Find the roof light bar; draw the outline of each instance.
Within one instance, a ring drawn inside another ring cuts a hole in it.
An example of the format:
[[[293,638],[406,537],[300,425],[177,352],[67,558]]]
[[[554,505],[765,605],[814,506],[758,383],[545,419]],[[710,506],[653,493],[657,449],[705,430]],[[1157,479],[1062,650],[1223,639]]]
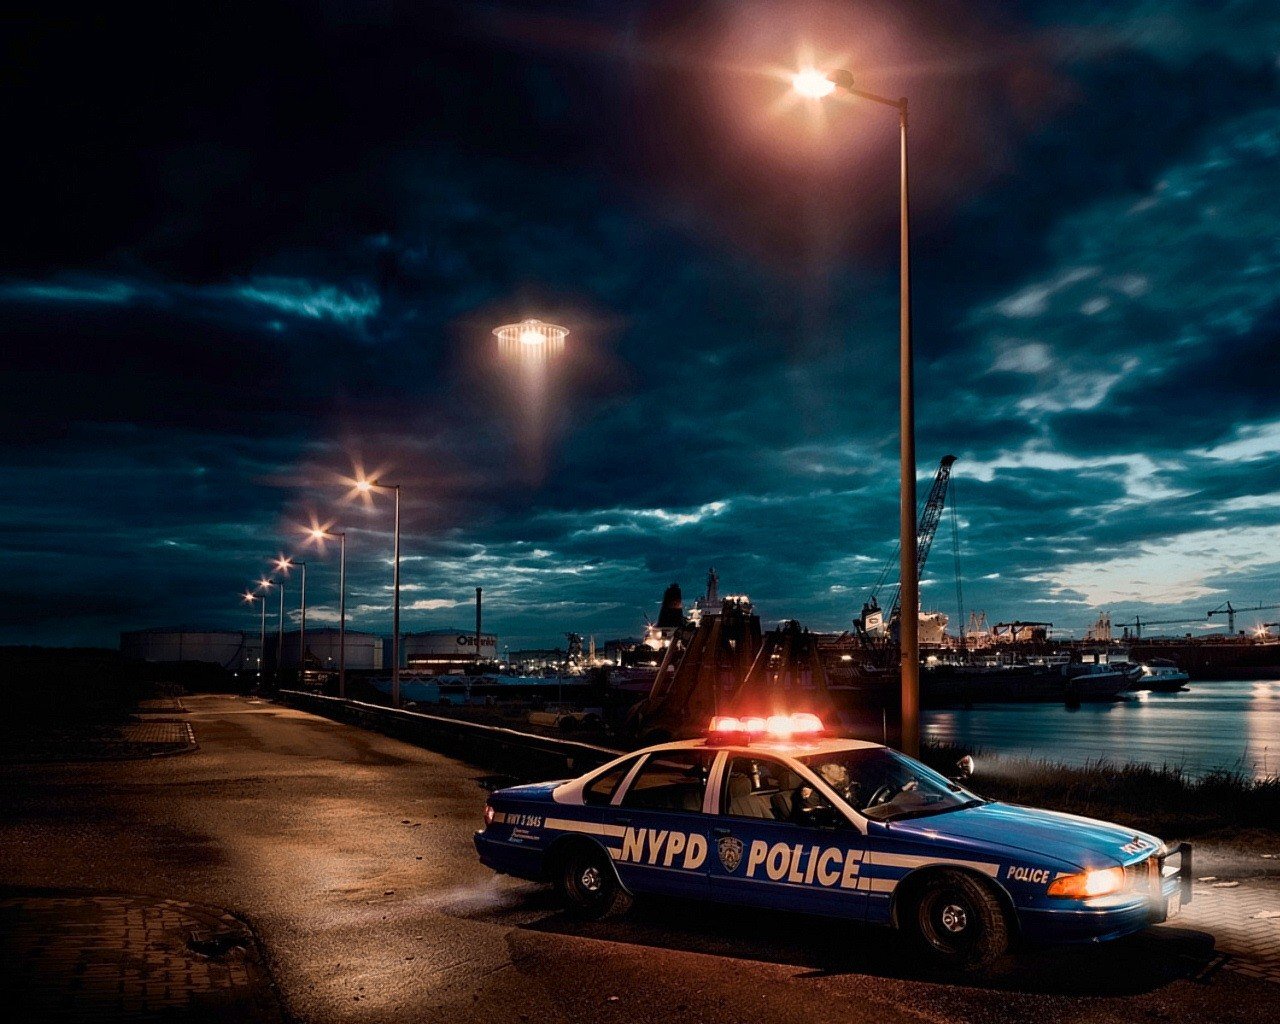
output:
[[[813,737],[826,731],[824,725],[819,717],[811,713],[798,712],[790,714],[778,714],[767,717],[753,716],[716,716],[712,718],[707,735],[709,742],[729,742],[742,743],[765,737],[774,740],[788,740],[794,737]]]

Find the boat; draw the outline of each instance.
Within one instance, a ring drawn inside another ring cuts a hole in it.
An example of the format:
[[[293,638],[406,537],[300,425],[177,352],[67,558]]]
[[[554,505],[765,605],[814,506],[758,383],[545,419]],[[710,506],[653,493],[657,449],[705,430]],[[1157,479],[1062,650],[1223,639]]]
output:
[[[1185,685],[1190,679],[1189,674],[1181,670],[1173,660],[1155,658],[1138,666],[1139,670],[1132,682],[1131,687],[1134,691],[1176,692],[1185,689]]]
[[[1111,664],[1105,661],[1073,663],[1063,667],[1062,672],[1065,678],[1063,700],[1069,707],[1087,702],[1114,702],[1120,700],[1122,691],[1130,688],[1131,678],[1128,664]]]

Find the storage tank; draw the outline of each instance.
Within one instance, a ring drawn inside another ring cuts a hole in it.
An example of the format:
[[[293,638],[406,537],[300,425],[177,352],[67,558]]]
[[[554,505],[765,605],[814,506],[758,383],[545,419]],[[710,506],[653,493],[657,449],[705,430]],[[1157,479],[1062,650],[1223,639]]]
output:
[[[466,629],[457,628],[453,629],[437,629],[405,634],[403,646],[406,669],[413,671],[436,674],[461,671],[476,661],[476,634]],[[481,632],[480,641],[479,661],[496,661],[497,651],[497,636]]]
[[[256,630],[252,635],[238,631],[204,629],[192,627],[168,627],[125,632],[121,632],[120,651],[125,658],[138,661],[155,662],[198,662],[215,664],[232,671],[253,671],[257,669],[259,634]]]
[[[378,634],[347,629],[346,634],[345,666],[348,671],[379,670],[383,668],[384,639]],[[309,628],[306,632],[308,668],[337,671],[339,664],[341,631],[335,627]],[[284,634],[282,663],[286,667],[297,666],[299,658],[299,632],[295,630]],[[274,639],[268,635],[268,649],[274,656]]]

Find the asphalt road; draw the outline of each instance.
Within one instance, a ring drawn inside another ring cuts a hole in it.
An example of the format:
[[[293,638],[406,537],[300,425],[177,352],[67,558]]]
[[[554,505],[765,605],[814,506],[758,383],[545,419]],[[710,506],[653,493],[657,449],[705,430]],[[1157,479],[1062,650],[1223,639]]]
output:
[[[559,914],[548,892],[535,885],[494,877],[477,863],[469,837],[480,821],[486,773],[410,745],[249,698],[198,697],[186,700],[200,749],[192,754],[144,762],[0,767],[0,878],[9,885],[145,894],[223,906],[249,922],[261,940],[289,1016],[306,1022],[381,1021],[694,1021],[996,1022],[1273,1021],[1277,987],[1220,970],[1208,935],[1167,926],[1109,946],[1023,952],[991,979],[958,982],[926,974],[884,932],[834,922],[682,903],[644,904],[622,921],[582,925]]]

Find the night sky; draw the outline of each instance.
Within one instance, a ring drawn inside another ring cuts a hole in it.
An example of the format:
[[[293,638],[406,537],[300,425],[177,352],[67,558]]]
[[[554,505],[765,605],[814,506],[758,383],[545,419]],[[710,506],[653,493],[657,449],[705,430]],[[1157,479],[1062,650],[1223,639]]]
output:
[[[897,124],[892,110],[850,100],[814,105],[793,100],[783,73],[804,61],[852,70],[868,90],[911,99],[921,496],[942,455],[953,453],[965,607],[1082,630],[1103,610],[1152,618],[1280,598],[1280,20],[1273,2],[678,2],[97,4],[82,10],[47,0],[10,16],[0,71],[7,171],[0,301],[6,356],[0,419],[3,489],[3,643],[115,644],[119,630],[182,623],[256,629],[257,616],[236,598],[276,552],[296,550],[309,519],[348,529],[353,627],[390,632],[390,501],[348,502],[342,480],[358,467],[404,486],[405,628],[467,625],[474,586],[486,588],[487,624],[512,646],[638,634],[672,579],[694,597],[713,563],[727,592],[749,592],[766,621],[792,616],[821,629],[847,627],[896,541]],[[564,356],[532,370],[501,358],[491,328],[530,315],[571,328]],[[923,604],[957,616],[950,519],[926,569]],[[336,551],[311,552],[309,624],[336,620]]]

